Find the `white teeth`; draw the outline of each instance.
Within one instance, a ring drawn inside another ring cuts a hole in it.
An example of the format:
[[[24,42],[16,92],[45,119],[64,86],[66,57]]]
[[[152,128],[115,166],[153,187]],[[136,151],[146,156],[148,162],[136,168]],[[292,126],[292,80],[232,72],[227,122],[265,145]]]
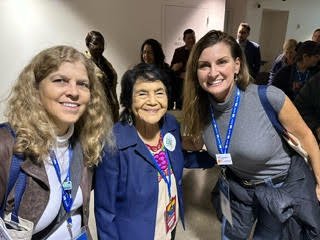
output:
[[[79,104],[71,103],[63,103],[64,106],[69,107],[77,107],[78,105]]]
[[[208,82],[209,85],[213,85],[221,83],[223,80],[215,80],[211,82]]]

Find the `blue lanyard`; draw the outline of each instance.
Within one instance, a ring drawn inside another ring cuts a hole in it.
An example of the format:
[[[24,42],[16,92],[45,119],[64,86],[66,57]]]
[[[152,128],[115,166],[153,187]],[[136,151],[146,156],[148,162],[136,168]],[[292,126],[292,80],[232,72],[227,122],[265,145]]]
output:
[[[235,97],[231,115],[225,141],[224,145],[223,147],[222,142],[220,134],[217,123],[214,117],[214,113],[212,105],[211,106],[210,111],[211,109],[212,123],[214,133],[216,140],[218,150],[220,154],[224,154],[228,153],[228,149],[230,144],[232,133],[235,122],[238,109],[240,102],[240,90],[237,88],[236,96]]]
[[[165,154],[168,168],[168,178],[167,178],[165,173],[161,168],[157,162],[153,154],[149,151],[149,152],[158,171],[165,182],[167,186],[168,191],[169,199],[171,199],[171,168],[169,156],[166,148],[164,147]],[[162,134],[161,134],[162,136],[164,135]]]
[[[309,70],[306,70],[306,72],[302,73],[298,70],[298,67],[296,67],[296,72],[298,76],[299,80],[299,82],[303,83],[307,82],[305,81],[308,80],[309,72]]]
[[[70,213],[73,202],[72,196],[71,193],[72,185],[71,178],[70,163],[72,159],[73,152],[71,147],[70,144],[68,148],[69,156],[69,164],[68,171],[66,179],[62,182],[61,175],[60,167],[55,154],[53,150],[50,153],[50,157],[56,172],[57,177],[61,185],[62,191],[62,200],[63,206],[67,214],[69,214]],[[70,215],[67,220],[68,224],[72,224],[72,220]]]

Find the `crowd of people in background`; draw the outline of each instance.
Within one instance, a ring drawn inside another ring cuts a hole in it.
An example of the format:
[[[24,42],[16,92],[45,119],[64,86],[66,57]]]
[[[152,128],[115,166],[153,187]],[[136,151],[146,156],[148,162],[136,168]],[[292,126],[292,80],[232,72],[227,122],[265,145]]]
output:
[[[175,50],[170,65],[166,61],[161,42],[152,38],[144,40],[140,49],[140,60],[121,77],[121,96],[117,95],[118,76],[115,69],[103,54],[106,44],[104,36],[99,31],[90,31],[85,38],[86,52],[82,53],[70,46],[55,46],[39,52],[21,72],[9,98],[6,114],[8,122],[0,124],[0,234],[28,234],[28,239],[92,239],[88,225],[90,192],[95,189],[95,214],[99,239],[174,240],[179,219],[184,225],[184,212],[182,182],[184,168],[211,168],[218,165],[220,172],[219,180],[212,193],[214,206],[221,225],[221,240],[248,239],[250,235],[255,239],[320,239],[320,153],[319,149],[320,133],[320,29],[315,30],[311,40],[297,42],[294,38],[284,41],[282,53],[273,61],[267,86],[256,85],[255,80],[259,75],[262,60],[259,44],[249,40],[251,28],[248,23],[241,22],[235,38],[221,31],[211,30],[197,41],[194,29],[186,29],[182,34],[184,45]],[[308,156],[308,163],[288,146],[269,117],[270,111],[279,124],[298,139]],[[178,122],[168,111],[180,110],[183,116],[182,122]],[[265,101],[270,105],[272,110],[265,109]]]

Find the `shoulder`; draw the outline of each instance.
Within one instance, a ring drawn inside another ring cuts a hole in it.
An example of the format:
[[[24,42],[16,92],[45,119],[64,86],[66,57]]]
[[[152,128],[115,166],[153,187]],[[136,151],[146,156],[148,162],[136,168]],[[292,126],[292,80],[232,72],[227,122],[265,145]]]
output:
[[[164,116],[165,121],[170,124],[174,124],[172,123],[178,124],[177,120],[176,119],[172,114],[168,113],[167,112]]]
[[[281,108],[282,108],[285,101],[286,95],[282,90],[274,86],[268,86],[267,89],[267,97],[271,105],[272,105],[276,112],[280,112]]]
[[[118,121],[114,126],[113,129],[114,138],[115,136],[116,148],[119,150],[124,149],[130,146],[138,144],[137,143],[138,139],[138,135],[136,129],[133,125],[129,125],[128,123]]]
[[[290,75],[293,69],[293,65],[287,65],[281,68],[280,69],[275,75],[275,79],[280,78],[282,78],[278,80],[283,81],[285,80],[283,76],[287,76],[286,77]]]
[[[248,46],[251,46],[253,48],[258,48],[261,46],[259,44],[253,41],[249,41],[248,39],[248,44],[247,42]]]
[[[318,88],[316,89],[320,88],[320,72],[317,73],[311,77],[311,79],[305,84],[311,86]]]
[[[0,124],[0,137],[1,141],[0,148],[0,203],[1,203],[5,194],[10,166],[13,152],[14,140],[13,136],[12,135],[9,130],[5,126],[4,128],[4,124]]]
[[[177,48],[176,47],[175,52],[179,53],[177,52],[183,52],[184,50],[184,46],[182,46]]]
[[[164,116],[164,127],[170,130],[170,129],[173,130],[179,129],[180,126],[178,122],[174,116],[168,113],[167,112]]]
[[[0,137],[1,141],[0,148],[0,154],[7,153],[9,150],[11,153],[14,145],[14,139],[13,135],[14,133],[13,131],[7,123],[1,123],[0,126]],[[0,156],[1,158],[3,157],[1,156]]]

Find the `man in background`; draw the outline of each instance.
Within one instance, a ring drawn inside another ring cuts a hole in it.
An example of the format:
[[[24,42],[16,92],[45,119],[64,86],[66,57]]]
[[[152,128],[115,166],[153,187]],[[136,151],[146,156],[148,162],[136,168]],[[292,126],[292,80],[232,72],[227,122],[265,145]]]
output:
[[[320,43],[320,28],[317,29],[313,32],[312,41],[314,41],[318,43]]]
[[[175,108],[177,109],[181,109],[182,107],[182,93],[184,78],[185,78],[186,66],[188,59],[190,53],[192,48],[196,41],[195,34],[194,30],[190,29],[188,29],[184,31],[183,36],[183,40],[185,44],[185,45],[176,49],[175,50],[172,61],[171,62],[171,68],[174,72],[176,77],[174,82],[172,91],[173,93],[173,100],[175,103]]]
[[[258,73],[259,73],[261,61],[260,47],[257,43],[248,40],[248,36],[250,35],[250,31],[251,29],[248,23],[240,23],[237,34],[237,41],[241,47],[245,55],[250,75],[255,79]]]
[[[87,35],[85,40],[88,51],[86,51],[86,56],[92,60],[95,64],[97,66],[96,73],[97,76],[101,82],[104,88],[105,94],[107,98],[108,103],[112,111],[113,115],[112,117],[114,122],[117,122],[119,119],[119,104],[116,92],[117,78],[117,74],[114,69],[110,62],[103,56],[103,54],[105,47],[105,41],[103,36],[100,32],[94,31],[90,31]]]

